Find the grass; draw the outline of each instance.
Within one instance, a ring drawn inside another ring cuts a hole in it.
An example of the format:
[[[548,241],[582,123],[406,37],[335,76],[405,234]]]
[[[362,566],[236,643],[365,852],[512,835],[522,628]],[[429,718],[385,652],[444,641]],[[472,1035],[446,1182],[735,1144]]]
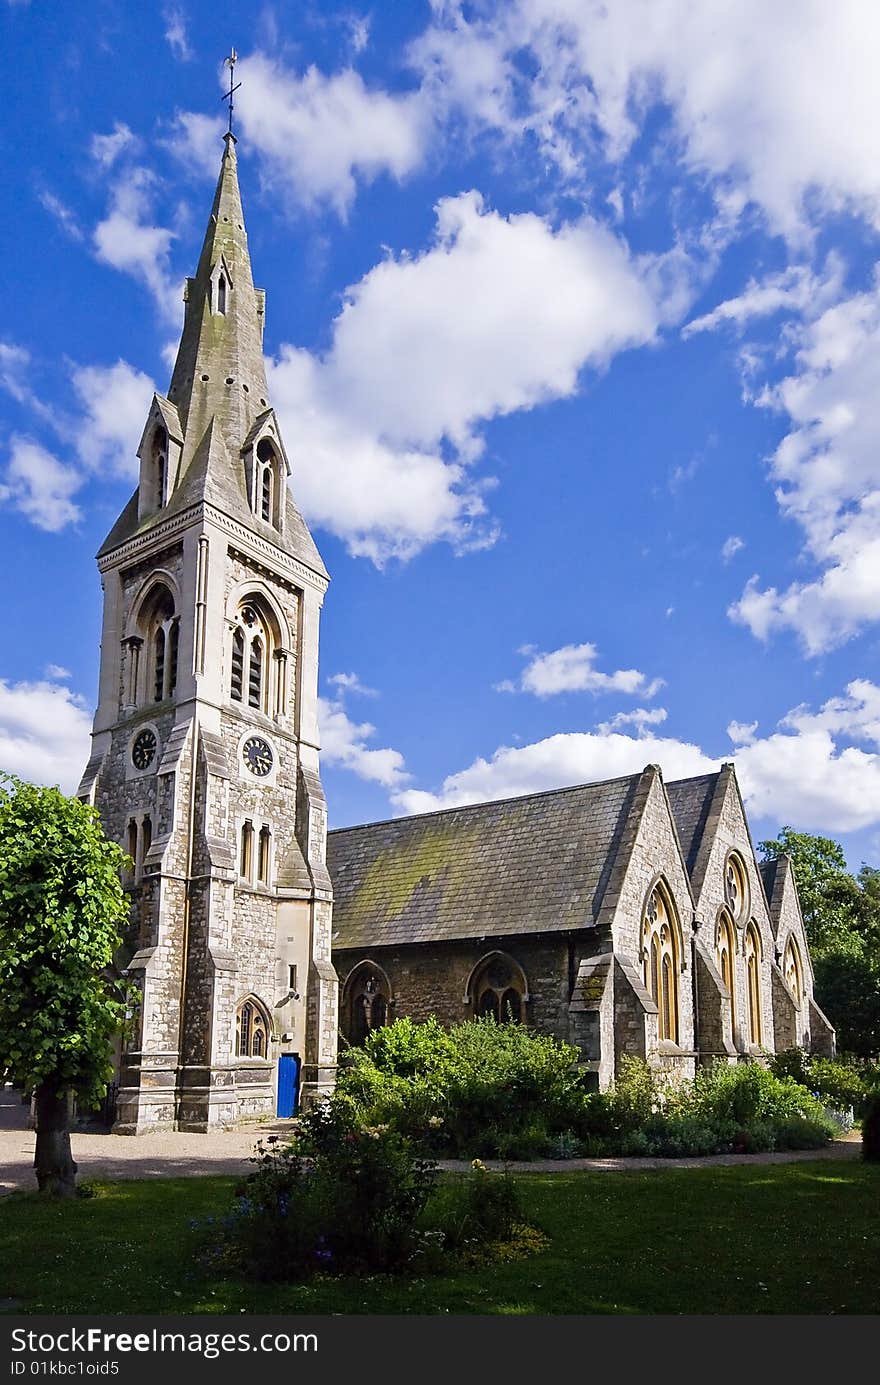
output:
[[[517,1175],[530,1217],[552,1237],[549,1249],[525,1260],[443,1275],[320,1279],[301,1285],[255,1284],[206,1270],[197,1255],[210,1230],[191,1223],[222,1215],[230,1205],[232,1178],[202,1177],[93,1184],[94,1196],[65,1203],[44,1202],[34,1194],[13,1194],[0,1201],[0,1299],[12,1313],[290,1313],[671,1314],[876,1313],[880,1307],[880,1264],[876,1251],[880,1221],[880,1165],[818,1162],[618,1173]]]

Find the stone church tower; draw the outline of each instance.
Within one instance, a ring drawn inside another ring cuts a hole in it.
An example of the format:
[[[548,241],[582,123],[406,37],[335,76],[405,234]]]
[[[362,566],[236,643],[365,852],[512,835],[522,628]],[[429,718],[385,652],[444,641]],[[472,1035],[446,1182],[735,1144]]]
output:
[[[97,555],[105,595],[99,693],[90,760],[78,794],[99,808],[107,835],[121,843],[133,860],[128,972],[142,992],[120,1063],[117,1131],[135,1133],[157,1127],[203,1130],[257,1114],[289,1114],[296,1084],[305,1100],[333,1087],[336,1056],[337,980],[330,958],[332,890],[325,862],[326,808],[318,767],[317,686],[319,614],[329,577],[286,483],[291,469],[268,393],[262,350],[265,296],[253,283],[236,168],[235,137],[229,134],[196,276],[187,281],[183,332],[167,397],[154,396],[139,449],[140,484]]]

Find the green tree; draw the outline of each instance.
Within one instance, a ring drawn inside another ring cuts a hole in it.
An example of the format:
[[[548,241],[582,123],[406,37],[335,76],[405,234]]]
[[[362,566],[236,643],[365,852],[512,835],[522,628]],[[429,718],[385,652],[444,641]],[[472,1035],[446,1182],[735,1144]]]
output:
[[[76,1168],[70,1149],[69,1117],[73,1097],[90,1106],[102,1098],[111,1075],[110,1052],[112,1036],[122,1027],[125,999],[110,969],[128,911],[119,872],[128,859],[119,847],[105,839],[96,810],[51,788],[37,787],[5,774],[0,777],[0,1067],[18,1087],[36,1092],[36,1175],[40,1191],[62,1197],[74,1193]]]
[[[839,1048],[869,1057],[880,1052],[880,870],[863,864],[857,877],[848,872],[842,846],[830,839],[796,831],[786,825],[775,839],[758,843],[766,860],[788,854],[792,862],[814,966],[817,999],[836,1028]]]

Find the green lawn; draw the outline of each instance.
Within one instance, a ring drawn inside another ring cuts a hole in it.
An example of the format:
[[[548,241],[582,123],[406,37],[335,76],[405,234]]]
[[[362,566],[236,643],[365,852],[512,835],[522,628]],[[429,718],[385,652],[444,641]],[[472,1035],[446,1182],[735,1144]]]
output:
[[[0,1199],[0,1299],[12,1313],[214,1313],[248,1311],[267,1313],[875,1313],[880,1311],[880,1166],[858,1163],[812,1162],[627,1173],[520,1175],[518,1181],[532,1217],[552,1238],[547,1250],[526,1260],[441,1276],[322,1279],[303,1285],[261,1285],[215,1275],[200,1267],[196,1251],[206,1232],[190,1224],[227,1210],[233,1179],[210,1177],[96,1184],[96,1197],[55,1204],[22,1193]]]

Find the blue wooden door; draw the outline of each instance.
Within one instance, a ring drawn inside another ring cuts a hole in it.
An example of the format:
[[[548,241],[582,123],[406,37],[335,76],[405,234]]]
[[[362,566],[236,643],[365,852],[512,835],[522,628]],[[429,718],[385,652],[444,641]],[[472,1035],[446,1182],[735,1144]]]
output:
[[[280,1055],[279,1060],[277,1106],[277,1115],[281,1118],[293,1117],[297,1109],[299,1088],[300,1059],[298,1054],[285,1053]]]

